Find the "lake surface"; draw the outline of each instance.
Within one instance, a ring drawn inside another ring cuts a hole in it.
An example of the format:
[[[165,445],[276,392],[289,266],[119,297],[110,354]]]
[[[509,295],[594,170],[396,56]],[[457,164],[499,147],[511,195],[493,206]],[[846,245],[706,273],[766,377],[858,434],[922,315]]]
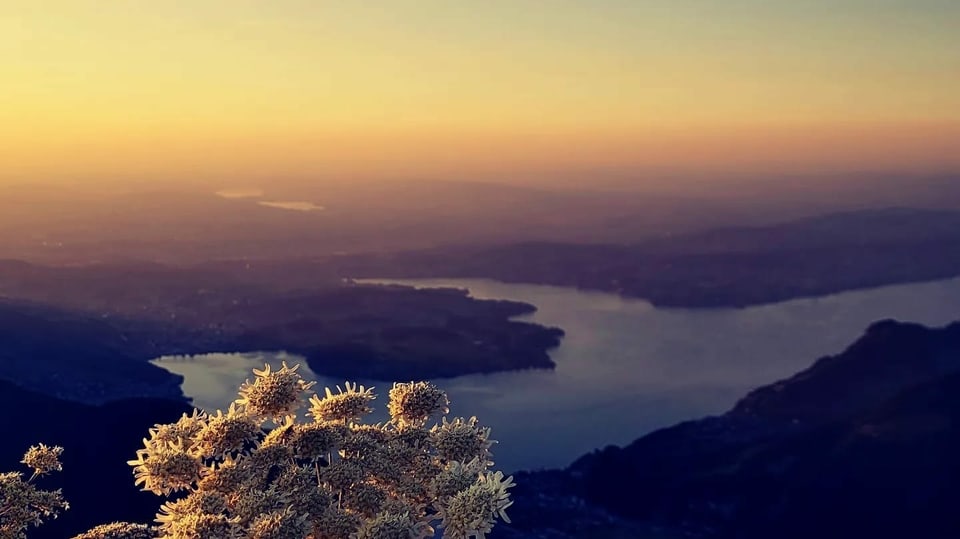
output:
[[[501,442],[494,450],[498,468],[508,471],[565,466],[580,455],[610,444],[625,444],[650,431],[686,420],[726,411],[749,390],[789,376],[811,365],[817,358],[843,351],[875,320],[890,318],[939,326],[960,318],[960,279],[844,293],[816,299],[804,299],[745,309],[694,310],[653,308],[648,302],[567,288],[503,283],[485,280],[446,280],[374,280],[422,287],[451,286],[468,289],[474,297],[518,300],[538,306],[538,312],[517,318],[562,328],[568,333],[560,347],[551,354],[558,366],[555,371],[528,371],[469,376],[435,381],[451,395],[451,415],[475,416],[493,428],[493,437]],[[184,392],[203,408],[222,408],[233,400],[238,385],[265,362],[301,361],[291,355],[266,353],[262,354],[212,354],[190,358],[162,358],[156,363],[185,377]],[[389,383],[359,380],[377,388],[379,409],[385,408]],[[320,386],[342,384],[343,380],[312,376]]]
[[[258,204],[262,206],[279,209],[305,212],[325,210],[325,208],[312,202],[302,201],[259,201]]]
[[[265,194],[263,190],[258,188],[230,188],[217,191],[215,195],[222,198],[233,199],[261,198]]]
[[[264,200],[263,197],[267,194],[262,189],[256,188],[230,188],[217,191],[214,194],[219,197],[227,199],[238,199],[242,200],[247,199],[255,200],[258,205],[270,208],[302,212],[323,211],[325,207],[309,201],[304,201]]]

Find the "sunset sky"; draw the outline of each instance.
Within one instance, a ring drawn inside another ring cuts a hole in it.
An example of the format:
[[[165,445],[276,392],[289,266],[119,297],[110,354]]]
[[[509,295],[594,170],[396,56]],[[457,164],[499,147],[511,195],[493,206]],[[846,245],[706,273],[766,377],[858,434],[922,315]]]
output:
[[[603,170],[634,171],[640,179],[665,171],[941,170],[960,166],[960,6],[956,0],[408,0],[335,1],[318,0],[10,0],[0,3],[0,182],[54,180],[239,180],[287,177],[455,178],[518,179]]]

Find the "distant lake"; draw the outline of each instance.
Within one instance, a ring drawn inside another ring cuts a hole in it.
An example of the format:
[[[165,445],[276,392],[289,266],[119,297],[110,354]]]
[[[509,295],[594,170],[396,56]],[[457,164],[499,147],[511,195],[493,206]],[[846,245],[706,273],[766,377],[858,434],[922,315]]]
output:
[[[222,198],[233,199],[260,198],[264,195],[264,191],[258,188],[230,188],[217,191],[215,195]]]
[[[250,199],[255,200],[258,205],[271,208],[286,210],[303,212],[322,211],[325,207],[309,201],[264,200],[265,193],[262,189],[256,188],[229,188],[217,191],[213,194],[221,198],[230,199]]]
[[[262,206],[286,210],[306,212],[313,211],[320,211],[325,209],[324,207],[311,202],[301,201],[259,201],[258,204]]]
[[[888,287],[742,309],[695,310],[654,308],[648,302],[568,288],[501,283],[487,280],[400,280],[378,281],[422,287],[450,286],[468,289],[474,297],[518,300],[538,306],[538,312],[517,318],[561,327],[568,333],[560,347],[551,354],[557,364],[556,371],[528,371],[469,376],[436,381],[450,393],[452,415],[477,416],[493,429],[493,437],[502,443],[494,449],[498,468],[508,471],[565,466],[580,455],[610,444],[625,444],[650,431],[683,421],[726,411],[749,390],[789,376],[811,365],[816,358],[841,352],[875,320],[890,318],[940,326],[960,318],[960,278],[946,281]],[[161,358],[157,364],[185,376],[184,390],[200,407],[223,407],[234,398],[237,385],[250,375],[250,368],[297,358],[280,354],[212,354],[193,358]],[[376,387],[381,411],[385,406],[390,383],[359,381]],[[332,387],[343,380],[315,377],[323,385]]]

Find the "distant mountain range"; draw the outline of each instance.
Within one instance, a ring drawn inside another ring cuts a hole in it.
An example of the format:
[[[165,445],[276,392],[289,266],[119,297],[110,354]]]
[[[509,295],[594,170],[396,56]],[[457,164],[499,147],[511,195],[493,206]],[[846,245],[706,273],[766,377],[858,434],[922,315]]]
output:
[[[479,247],[452,247],[392,254],[334,257],[327,263],[343,276],[410,278],[489,278],[509,282],[567,286],[612,292],[646,299],[657,305],[668,307],[741,307],[886,285],[960,277],[960,211],[897,208],[831,214],[767,226],[729,228],[623,244],[588,244],[551,242],[521,243]]]
[[[647,435],[624,448],[611,447],[583,457],[565,471],[527,473],[519,477],[514,526],[497,530],[497,537],[631,537],[764,539],[772,537],[792,539],[865,537],[900,539],[907,537],[942,539],[960,537],[960,519],[956,507],[960,492],[960,322],[939,330],[886,320],[873,325],[866,334],[843,353],[821,359],[810,368],[786,380],[755,390],[722,416],[688,422]]]
[[[379,182],[319,180],[292,182],[279,178],[266,185],[234,185],[204,182],[161,185],[114,184],[48,185],[34,183],[4,186],[0,191],[0,258],[19,259],[45,264],[80,264],[140,260],[177,264],[194,264],[216,259],[278,259],[463,246],[498,245],[521,242],[628,244],[729,226],[759,226],[819,214],[899,205],[920,208],[960,209],[960,174],[886,176],[877,174],[812,177],[719,178],[675,179],[632,177],[611,183],[581,170],[576,182],[535,186],[510,183],[414,180]],[[229,198],[215,194],[230,190],[253,196]],[[323,207],[315,211],[293,211],[283,208]]]

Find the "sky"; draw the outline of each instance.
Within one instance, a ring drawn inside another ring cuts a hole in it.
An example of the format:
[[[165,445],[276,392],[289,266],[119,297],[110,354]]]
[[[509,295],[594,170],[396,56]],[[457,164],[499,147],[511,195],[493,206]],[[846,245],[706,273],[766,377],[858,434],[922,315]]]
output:
[[[668,172],[698,174],[888,170],[949,170],[960,166],[960,2],[953,0],[503,0],[270,0],[7,0],[0,3],[0,182],[49,181],[242,182],[247,180],[337,178],[548,179],[612,171],[648,182]]]

